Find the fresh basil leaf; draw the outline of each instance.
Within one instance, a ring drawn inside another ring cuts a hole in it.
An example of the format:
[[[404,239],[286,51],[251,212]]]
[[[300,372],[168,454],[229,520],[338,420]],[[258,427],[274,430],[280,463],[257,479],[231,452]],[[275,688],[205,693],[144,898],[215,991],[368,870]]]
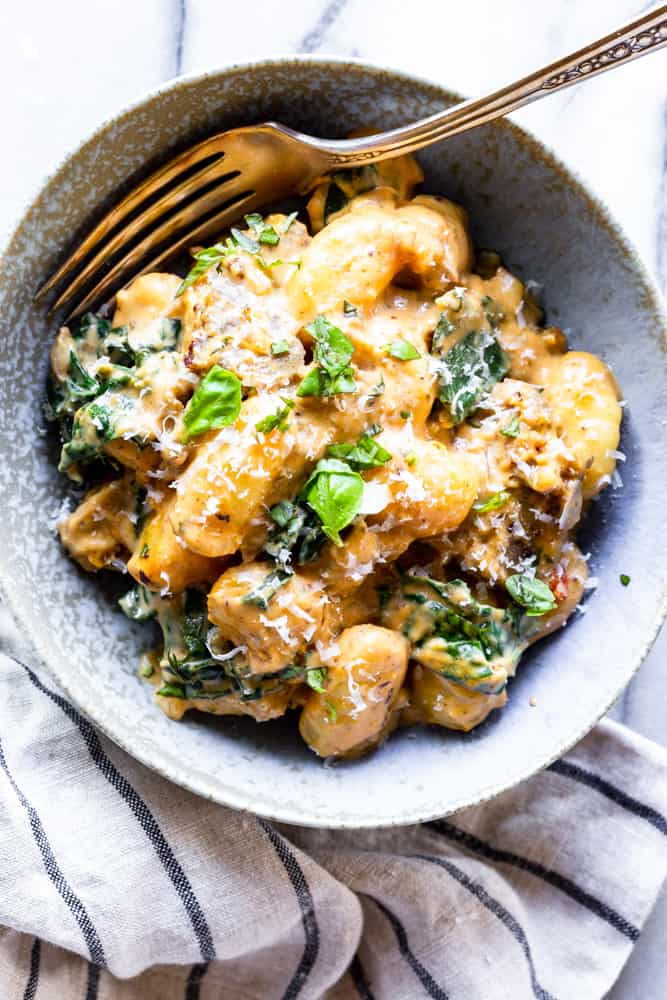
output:
[[[349,363],[353,354],[354,348],[351,342],[340,329],[331,324],[324,316],[319,316],[305,328],[315,340],[314,358],[318,367],[311,370],[302,381],[297,391],[297,396],[328,396],[354,392],[356,388],[353,370]]]
[[[439,397],[454,425],[459,424],[476,409],[480,401],[497,382],[504,377],[509,369],[509,360],[491,333],[486,331],[471,331],[460,341],[451,348],[443,358],[440,374]]]
[[[508,576],[504,584],[513,601],[525,609],[526,616],[541,616],[557,608],[557,602],[551,589],[541,580],[526,574]]]
[[[285,340],[279,340],[271,342],[271,356],[276,357],[281,356],[289,353],[290,349],[289,343]]]
[[[324,533],[338,546],[342,545],[339,533],[352,522],[358,513],[361,505],[364,486],[363,479],[344,462],[334,459],[321,459],[302,490],[302,497],[316,513],[320,519]]]
[[[247,594],[243,597],[241,603],[253,605],[266,610],[271,599],[277,591],[290,577],[293,573],[278,569],[275,569],[267,574],[261,582]]]
[[[331,382],[326,375],[327,374],[317,367],[310,370],[298,387],[297,392],[297,396],[301,397],[324,396],[331,394],[326,391]]]
[[[495,493],[482,503],[473,505],[473,510],[479,513],[485,513],[499,509],[504,506],[504,505],[510,497],[510,493],[503,491]]]
[[[332,378],[342,373],[348,366],[353,354],[354,348],[352,343],[340,329],[332,324],[323,315],[319,315],[313,322],[307,325],[306,329],[316,341],[315,354],[316,360],[321,368]]]
[[[307,684],[318,693],[323,694],[325,693],[324,683],[327,675],[327,669],[323,667],[319,668],[310,668],[305,670],[305,679]]]
[[[501,435],[511,438],[515,438],[519,436],[520,432],[520,423],[517,415],[514,415],[506,426],[500,430]]]
[[[383,346],[383,350],[392,357],[398,360],[405,361],[411,361],[419,358],[420,354],[412,344],[402,339],[397,339]]]
[[[279,243],[280,237],[273,226],[266,223],[263,218],[259,213],[253,213],[244,216],[244,220],[249,228],[253,229],[260,244],[264,244],[273,246]]]
[[[380,428],[375,431],[375,426],[362,434],[357,443],[347,442],[329,446],[327,450],[327,456],[345,461],[353,468],[360,469],[368,469],[385,465],[393,456],[374,439],[375,434],[379,433]]]
[[[241,383],[237,376],[215,364],[199,385],[188,403],[183,416],[184,430],[183,441],[187,443],[193,437],[198,436],[208,431],[224,427],[234,422],[240,413],[241,403]]]
[[[290,411],[294,408],[294,402],[288,398],[280,397],[285,405],[278,408],[276,412],[267,416],[255,424],[256,430],[264,434],[268,434],[277,428],[283,432],[287,429]]]
[[[620,581],[623,586],[626,587],[630,584],[632,578],[628,575],[623,573],[624,574],[620,574]]]

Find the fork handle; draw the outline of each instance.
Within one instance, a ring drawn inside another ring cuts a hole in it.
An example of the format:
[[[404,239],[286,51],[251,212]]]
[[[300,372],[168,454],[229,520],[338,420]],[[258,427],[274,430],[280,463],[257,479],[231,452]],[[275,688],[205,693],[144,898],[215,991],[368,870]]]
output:
[[[335,168],[360,166],[366,163],[416,151],[428,145],[491,121],[536,100],[654,51],[667,44],[667,4],[658,8],[586,47],[484,97],[468,100],[418,122],[377,135],[338,141],[318,142],[320,150],[326,153]]]

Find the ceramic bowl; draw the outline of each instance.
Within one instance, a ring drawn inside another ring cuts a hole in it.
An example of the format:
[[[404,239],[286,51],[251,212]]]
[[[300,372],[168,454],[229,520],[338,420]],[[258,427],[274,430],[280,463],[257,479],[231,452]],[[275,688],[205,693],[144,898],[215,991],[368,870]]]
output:
[[[189,714],[183,723],[170,722],[152,703],[152,689],[136,677],[137,656],[146,643],[145,633],[116,610],[114,588],[80,572],[61,550],[53,526],[66,494],[66,485],[55,469],[53,440],[43,433],[42,400],[54,325],[32,302],[33,291],[96,217],[143,174],[192,141],[219,129],[273,118],[318,135],[338,136],[361,126],[383,129],[429,115],[456,97],[423,80],[349,61],[287,58],[224,69],[168,84],[106,122],[62,164],[24,213],[5,250],[0,279],[0,579],[5,598],[23,632],[71,700],[104,732],[138,759],[170,779],[216,801],[288,822],[327,827],[363,827],[413,823],[477,803],[519,782],[557,758],[589,730],[628,683],[654,639],[665,610],[664,516],[667,457],[663,442],[667,413],[667,359],[664,340],[665,324],[651,280],[608,212],[550,152],[518,127],[500,121],[423,152],[427,189],[462,202],[470,213],[475,244],[499,250],[512,271],[543,286],[548,321],[565,328],[573,347],[595,351],[613,367],[627,401],[621,446],[628,460],[620,469],[624,484],[594,504],[582,536],[598,586],[566,629],[532,650],[522,661],[505,708],[468,736],[430,727],[396,732],[381,752],[352,763],[327,767],[300,742],[295,717],[260,726],[249,720],[217,719]],[[619,582],[621,572],[632,578],[626,589]]]

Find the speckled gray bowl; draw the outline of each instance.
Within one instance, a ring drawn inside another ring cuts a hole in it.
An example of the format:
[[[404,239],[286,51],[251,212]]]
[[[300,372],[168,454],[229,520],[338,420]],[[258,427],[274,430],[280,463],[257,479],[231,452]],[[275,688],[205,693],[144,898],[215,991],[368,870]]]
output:
[[[454,97],[420,80],[350,62],[285,59],[223,70],[169,84],[106,123],[65,161],[26,210],[5,251],[0,278],[0,432],[3,460],[0,466],[0,582],[19,625],[72,700],[119,745],[167,777],[221,803],[290,822],[329,827],[404,824],[435,817],[478,802],[522,780],[558,757],[588,730],[616,698],[646,655],[664,614],[667,555],[663,536],[667,457],[663,442],[667,416],[667,366],[661,313],[655,292],[639,260],[602,206],[548,151],[519,129],[503,122],[451,140],[422,154],[428,189],[461,201],[470,212],[476,243],[498,249],[515,272],[543,284],[549,320],[567,329],[574,346],[595,351],[614,367],[625,397],[623,488],[609,493],[593,509],[583,540],[600,585],[587,602],[587,613],[526,657],[510,689],[508,707],[469,736],[428,729],[397,732],[381,752],[356,763],[327,768],[299,742],[295,717],[259,727],[252,722],[190,716],[181,724],[172,723],[152,705],[150,688],[135,677],[136,661],[146,635],[122,616],[98,579],[81,574],[60,550],[52,525],[66,491],[42,428],[41,401],[54,325],[30,302],[35,289],[96,215],[143,173],[192,140],[224,127],[274,118],[316,134],[335,137],[359,126],[386,128],[432,113]],[[621,571],[633,577],[628,589],[619,584]]]

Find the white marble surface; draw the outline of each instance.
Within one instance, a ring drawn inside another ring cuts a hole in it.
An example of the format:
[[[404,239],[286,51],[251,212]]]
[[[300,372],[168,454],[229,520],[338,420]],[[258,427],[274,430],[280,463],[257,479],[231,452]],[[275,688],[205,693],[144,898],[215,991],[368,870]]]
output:
[[[3,96],[3,155],[0,161],[0,233],[9,226],[47,171],[103,118],[148,89],[176,75],[287,52],[316,52],[357,56],[422,75],[469,95],[483,93],[586,43],[656,5],[634,0],[507,0],[501,5],[488,0],[468,0],[463,4],[423,0],[327,0],[260,0],[239,5],[227,0],[59,0],[34,0],[24,4],[0,4],[0,80]],[[667,55],[665,51],[524,109],[514,116],[552,146],[606,200],[664,289],[667,283]],[[665,631],[613,714],[641,733],[663,743],[667,741],[667,688],[661,676],[667,661],[667,635]],[[611,997],[615,1000],[657,1000],[666,996],[667,894],[663,896]]]

